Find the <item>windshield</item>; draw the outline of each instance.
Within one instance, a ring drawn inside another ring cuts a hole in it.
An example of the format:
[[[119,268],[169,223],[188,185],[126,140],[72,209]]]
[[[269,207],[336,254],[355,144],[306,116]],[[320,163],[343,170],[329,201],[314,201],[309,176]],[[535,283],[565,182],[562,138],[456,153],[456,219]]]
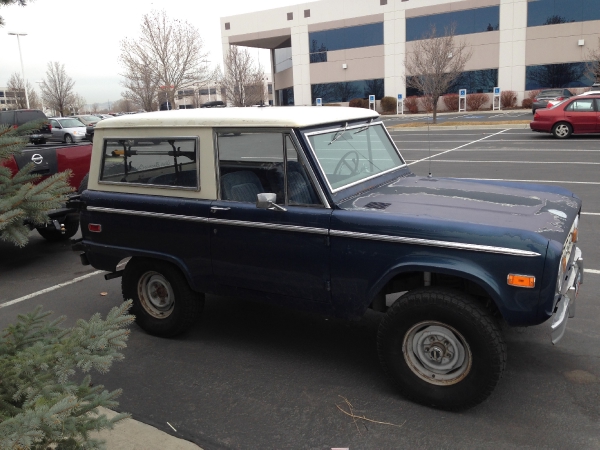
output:
[[[306,134],[315,155],[332,191],[333,192],[403,166],[405,164],[381,123],[369,126],[362,124],[330,131],[311,133]]]
[[[79,120],[77,119],[62,119],[64,120],[59,120],[60,125],[64,128],[69,128],[82,127],[86,126]]]

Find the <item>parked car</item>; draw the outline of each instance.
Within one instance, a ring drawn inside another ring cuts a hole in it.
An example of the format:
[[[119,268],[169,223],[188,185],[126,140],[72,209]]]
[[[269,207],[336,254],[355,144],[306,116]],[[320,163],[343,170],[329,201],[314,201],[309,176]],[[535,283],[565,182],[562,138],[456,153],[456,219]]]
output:
[[[28,146],[18,155],[14,155],[8,159],[0,161],[1,165],[8,168],[14,174],[27,164],[33,163],[34,167],[32,174],[41,176],[38,182],[56,173],[71,169],[72,175],[69,182],[74,191],[82,192],[82,188],[87,185],[87,177],[89,172],[92,149],[91,144],[78,144],[66,146],[62,144],[49,144],[40,148]],[[76,234],[79,228],[79,210],[68,204],[63,207],[47,212],[50,219],[46,226],[40,226],[29,223],[31,229],[36,228],[40,235],[47,240],[52,241],[67,240]]]
[[[81,141],[85,139],[86,131],[85,125],[79,119],[68,117],[64,118],[49,118],[52,129],[52,136],[51,140],[58,141],[70,144],[72,143]]]
[[[557,138],[562,139],[568,138],[574,133],[600,133],[600,95],[594,94],[595,95],[577,96],[563,101],[550,108],[536,111],[534,118],[530,125],[532,131],[551,133]]]
[[[208,101],[210,102],[206,102],[200,105],[200,108],[209,108],[220,107],[224,107],[226,106],[223,101]]]
[[[532,112],[534,115],[537,110],[542,108],[546,108],[549,101],[558,102],[556,101],[561,101],[564,99],[572,97],[574,95],[567,89],[550,89],[546,90],[543,90],[538,93],[534,99],[532,106]]]
[[[30,110],[18,110],[0,111],[0,125],[10,126],[16,128],[26,123],[33,121],[44,121],[43,127],[30,134],[30,142],[34,144],[43,144],[52,137],[51,126],[46,115],[40,110],[28,109]]]
[[[94,124],[100,121],[102,119],[101,118],[95,115],[72,115],[74,116],[70,116],[78,119],[87,126],[87,125]]]
[[[448,409],[466,409],[489,397],[504,372],[507,352],[500,325],[529,326],[547,322],[553,344],[561,340],[574,309],[583,275],[583,258],[577,243],[581,199],[560,187],[508,182],[421,177],[412,173],[375,111],[360,108],[276,107],[270,108],[215,108],[146,113],[99,122],[96,127],[89,183],[80,198],[82,239],[74,248],[82,250],[82,262],[107,272],[106,279],[121,277],[124,298],[133,300],[132,313],[145,332],[160,336],[175,336],[195,325],[201,316],[205,293],[263,301],[345,319],[359,319],[369,308],[382,314],[376,345],[383,368],[403,395],[422,403]],[[124,270],[116,267],[128,258]]]
[[[86,126],[86,129],[85,138],[91,142],[93,141],[95,127],[98,122],[94,123],[92,123]],[[114,116],[107,114],[98,114],[97,116],[102,120],[109,118],[111,118]]]

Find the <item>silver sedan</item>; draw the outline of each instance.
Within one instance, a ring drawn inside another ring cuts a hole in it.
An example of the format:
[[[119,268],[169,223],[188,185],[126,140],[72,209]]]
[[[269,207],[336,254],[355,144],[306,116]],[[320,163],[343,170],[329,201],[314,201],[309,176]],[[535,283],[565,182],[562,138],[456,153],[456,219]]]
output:
[[[67,143],[72,143],[81,141],[85,139],[86,127],[81,121],[75,118],[51,118],[50,123],[52,127],[52,140],[56,140]]]

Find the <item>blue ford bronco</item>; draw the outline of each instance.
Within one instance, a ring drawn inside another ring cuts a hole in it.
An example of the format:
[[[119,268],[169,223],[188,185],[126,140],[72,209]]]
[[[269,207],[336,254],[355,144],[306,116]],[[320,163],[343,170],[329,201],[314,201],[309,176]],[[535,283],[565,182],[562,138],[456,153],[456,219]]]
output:
[[[109,272],[106,279],[121,277],[123,297],[133,299],[137,323],[149,334],[174,337],[199,321],[206,293],[255,299],[347,319],[359,319],[368,308],[382,313],[377,344],[382,368],[405,397],[424,404],[451,410],[467,409],[487,399],[499,381],[506,366],[506,348],[501,327],[546,324],[553,344],[563,336],[568,318],[575,314],[575,302],[583,276],[583,260],[577,241],[581,200],[565,189],[532,184],[421,177],[412,174],[376,113],[360,108],[275,107],[204,109],[156,112],[103,120],[96,126],[88,188],[80,197],[82,240],[77,245],[83,263]]]

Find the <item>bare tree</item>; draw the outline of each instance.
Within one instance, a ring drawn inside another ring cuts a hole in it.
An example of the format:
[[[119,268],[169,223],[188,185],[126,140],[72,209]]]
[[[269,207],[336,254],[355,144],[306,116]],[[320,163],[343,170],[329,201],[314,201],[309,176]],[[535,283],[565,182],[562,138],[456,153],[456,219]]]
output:
[[[598,45],[596,48],[588,50],[586,57],[588,61],[586,65],[587,72],[586,74],[592,79],[594,83],[600,82],[600,36],[598,39]]]
[[[133,102],[127,98],[123,98],[113,103],[113,110],[116,112],[131,112],[135,111],[137,105]]]
[[[16,4],[22,6],[26,6],[27,2],[27,0],[0,0],[0,6],[10,6],[8,5]],[[0,27],[6,25],[2,16],[0,16]]]
[[[99,104],[97,103],[93,103],[91,106],[91,110],[93,114],[95,114],[99,112]]]
[[[120,61],[125,70],[122,75],[125,79],[126,97],[142,105],[143,109],[152,110],[150,97],[156,94],[157,87],[164,86],[167,90],[169,101],[174,102],[175,94],[178,90],[192,87],[196,84],[205,82],[207,77],[206,62],[207,55],[198,29],[186,21],[175,20],[169,19],[164,11],[158,12],[154,11],[142,17],[140,38],[136,40],[124,39],[121,43],[121,50]]]
[[[75,82],[67,75],[63,64],[56,62],[49,62],[46,71],[46,78],[41,85],[42,95],[44,101],[48,108],[52,109],[59,112],[61,116],[64,116],[68,106],[72,103],[74,94],[73,89]]]
[[[23,109],[27,108],[27,102],[25,94],[25,88],[27,88],[27,93],[29,97],[30,101],[30,108],[37,108],[37,106],[33,105],[32,96],[35,96],[36,100],[37,100],[36,105],[39,103],[39,99],[37,99],[37,95],[34,89],[28,81],[26,84],[20,74],[15,72],[11,75],[7,84],[7,89],[13,92],[16,102],[15,109]]]
[[[69,97],[68,102],[68,106],[71,111],[75,114],[84,114],[85,112],[86,101],[84,97],[77,93],[75,93]]]
[[[432,26],[428,33],[424,35],[423,39],[414,42],[412,52],[407,56],[405,65],[406,69],[405,81],[407,87],[411,87],[431,97],[433,104],[433,123],[437,122],[437,104],[440,97],[447,92],[454,82],[462,73],[466,64],[472,56],[472,52],[463,41],[455,42],[455,26],[446,29],[444,36],[438,36],[436,27]]]
[[[225,57],[224,66],[224,73],[219,77],[219,82],[225,92],[225,96],[229,104],[236,106],[247,106],[258,104],[266,99],[265,84],[265,75],[260,65],[256,65],[250,53],[247,49],[241,49],[237,46],[231,46]]]

